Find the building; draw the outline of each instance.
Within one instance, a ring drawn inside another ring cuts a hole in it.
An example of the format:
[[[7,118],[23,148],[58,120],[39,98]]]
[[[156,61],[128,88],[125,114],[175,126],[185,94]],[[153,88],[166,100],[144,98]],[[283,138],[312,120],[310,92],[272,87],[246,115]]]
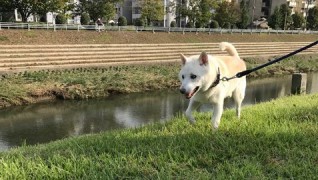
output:
[[[312,0],[250,0],[250,11],[253,21],[262,18],[267,18],[274,12],[275,8],[285,3],[291,8],[292,14],[296,12],[302,13],[304,17],[307,15],[308,10],[318,4],[318,1]],[[116,14],[110,22],[117,23],[120,16],[124,16],[127,20],[127,24],[134,24],[135,21],[141,17],[141,12],[142,8],[138,0],[124,0],[120,3],[116,4],[115,8],[116,10]],[[162,0],[165,12],[163,21],[158,24],[160,26],[169,27],[172,21],[176,21],[177,26],[181,27],[185,27],[188,21],[188,18],[177,18],[181,16],[180,15],[173,6],[182,5],[189,6],[189,0]],[[80,24],[80,16],[72,16],[73,12],[68,10],[69,18],[67,22],[69,24]],[[53,12],[48,12],[46,18],[48,23],[54,24],[57,13]],[[31,22],[38,21],[39,18],[35,17],[32,14],[27,20]],[[15,21],[21,21],[21,18],[15,10]],[[69,0],[68,4],[69,3],[73,3],[78,4],[80,0]],[[243,0],[223,0],[229,2],[234,1],[238,3]]]
[[[274,12],[275,8],[285,3],[291,8],[293,15],[295,12],[299,12],[302,13],[305,18],[306,14],[306,13],[308,9],[313,8],[316,4],[317,6],[318,0],[317,2],[313,1],[310,2],[312,3],[306,3],[309,1],[305,0],[251,0],[250,3],[250,12],[252,12],[253,21],[262,17],[267,18]]]

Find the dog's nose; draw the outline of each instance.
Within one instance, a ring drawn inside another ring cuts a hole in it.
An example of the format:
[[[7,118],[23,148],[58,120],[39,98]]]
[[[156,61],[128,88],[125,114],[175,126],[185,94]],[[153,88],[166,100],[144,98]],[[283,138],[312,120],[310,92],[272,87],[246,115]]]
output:
[[[186,92],[187,91],[183,88],[181,88],[180,91],[180,93],[185,94]]]

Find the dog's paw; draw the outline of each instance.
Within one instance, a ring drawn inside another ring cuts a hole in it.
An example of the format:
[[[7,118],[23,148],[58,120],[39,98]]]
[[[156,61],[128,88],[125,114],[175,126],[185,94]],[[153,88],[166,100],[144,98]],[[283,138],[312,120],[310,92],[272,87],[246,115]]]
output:
[[[213,123],[212,126],[213,131],[215,131],[219,128],[219,124],[217,123]]]
[[[190,124],[194,125],[196,122],[197,121],[193,118],[192,118],[190,119],[189,120]]]

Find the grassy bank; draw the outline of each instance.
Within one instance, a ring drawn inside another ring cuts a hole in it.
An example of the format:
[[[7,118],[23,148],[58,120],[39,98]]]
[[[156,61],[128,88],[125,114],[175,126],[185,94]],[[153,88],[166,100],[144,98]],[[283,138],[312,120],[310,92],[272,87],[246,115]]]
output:
[[[180,64],[155,64],[144,66],[127,66],[103,68],[96,68],[65,70],[55,70],[53,71],[45,70],[37,72],[27,72],[9,75],[2,77],[0,85],[0,107],[6,107],[14,105],[20,105],[34,103],[45,100],[45,101],[57,99],[86,99],[107,97],[112,94],[138,92],[159,90],[177,88],[180,84],[177,76],[180,68]],[[286,74],[290,74],[297,71],[303,72],[318,71],[318,56],[306,55],[308,56],[296,56],[282,62],[260,70],[248,76],[253,77],[259,77],[272,76]],[[249,69],[263,63],[267,62],[267,59],[257,59],[246,59]]]
[[[273,101],[243,108],[241,120],[236,120],[234,110],[228,110],[224,113],[220,128],[217,132],[212,132],[209,113],[197,113],[197,124],[193,126],[189,124],[183,116],[177,117],[164,124],[155,124],[136,129],[114,131],[110,132],[67,139],[43,145],[28,147],[24,147],[4,153],[0,153],[0,177],[6,179],[123,179],[131,178],[148,179],[281,179],[316,179],[318,171],[316,167],[318,162],[318,147],[317,143],[318,129],[318,95],[286,97]]]
[[[25,30],[8,30],[4,29],[0,31],[0,44],[126,44],[141,43],[145,44],[150,43],[196,43],[229,41],[230,42],[312,42],[317,40],[318,35],[314,34],[268,34],[264,33],[260,34],[252,34],[248,33],[243,35],[239,33],[233,34],[219,34],[197,33],[193,32],[184,34],[181,32],[170,33],[164,32],[158,32],[154,33],[150,32],[144,32],[112,31],[103,32],[99,33],[94,31],[80,31],[80,32],[69,30],[70,31],[60,30],[56,31],[56,32],[44,30],[33,30],[29,31]]]

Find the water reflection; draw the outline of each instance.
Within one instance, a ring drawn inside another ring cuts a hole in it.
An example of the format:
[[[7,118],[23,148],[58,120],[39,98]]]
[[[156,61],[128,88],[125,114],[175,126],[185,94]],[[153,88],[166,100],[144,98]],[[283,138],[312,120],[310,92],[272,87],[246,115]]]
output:
[[[188,101],[176,91],[162,92],[122,95],[99,100],[79,101],[57,101],[57,102],[16,107],[3,110],[0,110],[0,151],[6,150],[12,147],[19,146],[24,143],[29,144],[45,143],[50,141],[83,134],[96,133],[113,129],[136,127],[153,122],[163,122],[180,113],[186,109]],[[253,104],[265,101],[290,94],[291,84],[291,76],[285,76],[287,77],[260,79],[262,80],[249,80],[245,99],[242,105]],[[310,93],[318,92],[318,73],[308,75],[307,91]],[[210,111],[209,105],[204,105],[199,109],[202,111]],[[228,108],[234,107],[231,102],[227,100],[225,106]]]

